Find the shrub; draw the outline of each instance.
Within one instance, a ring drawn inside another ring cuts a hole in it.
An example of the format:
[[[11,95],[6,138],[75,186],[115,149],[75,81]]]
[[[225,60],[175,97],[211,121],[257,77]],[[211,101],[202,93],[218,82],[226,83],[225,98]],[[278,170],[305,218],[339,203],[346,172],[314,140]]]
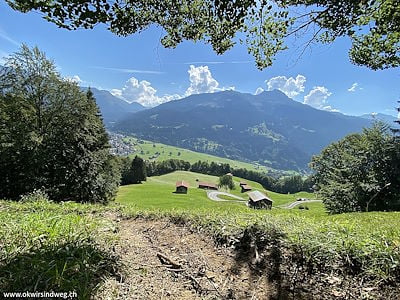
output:
[[[20,197],[20,201],[23,202],[32,202],[45,201],[49,201],[49,198],[46,192],[42,190],[38,189],[39,190],[33,190],[33,191],[23,195]]]

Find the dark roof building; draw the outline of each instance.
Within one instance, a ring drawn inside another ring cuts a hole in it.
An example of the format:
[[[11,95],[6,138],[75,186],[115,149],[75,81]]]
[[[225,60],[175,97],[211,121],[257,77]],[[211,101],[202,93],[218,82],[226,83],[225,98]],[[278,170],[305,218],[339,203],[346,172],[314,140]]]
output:
[[[248,206],[253,208],[262,209],[262,208],[267,209],[271,209],[272,207],[273,200],[264,194],[258,191],[248,192],[249,197]]]
[[[198,187],[204,189],[218,190],[218,188],[216,184],[203,182],[199,182]]]
[[[241,186],[241,191],[242,193],[247,192],[252,190],[251,186],[247,185],[248,184],[239,185]]]
[[[241,181],[239,185],[242,186],[243,185],[247,185],[247,183],[243,181]]]
[[[176,183],[176,189],[175,193],[179,193],[183,194],[182,193],[186,194],[188,190],[189,186],[189,184],[187,182],[183,181],[179,181],[177,182]]]

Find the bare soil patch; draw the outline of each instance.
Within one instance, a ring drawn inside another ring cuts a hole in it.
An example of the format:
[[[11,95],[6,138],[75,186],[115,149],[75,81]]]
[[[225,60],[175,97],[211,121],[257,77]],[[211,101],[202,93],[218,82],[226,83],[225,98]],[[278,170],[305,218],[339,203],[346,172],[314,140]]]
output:
[[[99,299],[270,299],[271,286],[266,276],[251,269],[250,265],[245,263],[238,263],[237,254],[231,248],[217,247],[212,239],[202,234],[193,232],[186,227],[176,225],[171,222],[137,219],[119,221],[120,239],[115,251],[120,256],[126,272],[119,283],[114,279],[108,279],[102,284],[94,298]]]
[[[297,299],[400,299],[397,285],[381,287],[361,280],[352,274],[338,273],[334,269],[309,267],[299,253],[291,253],[279,242],[281,233],[272,231],[267,234],[254,227],[247,228],[241,236],[236,237],[233,244],[227,241],[220,244],[233,246],[217,246],[215,241],[205,233],[196,232],[188,226],[177,224],[167,220],[132,219],[120,220],[114,215],[106,216],[118,224],[120,238],[113,251],[119,257],[123,267],[123,274],[119,277],[105,277],[93,297],[95,299],[261,299]]]

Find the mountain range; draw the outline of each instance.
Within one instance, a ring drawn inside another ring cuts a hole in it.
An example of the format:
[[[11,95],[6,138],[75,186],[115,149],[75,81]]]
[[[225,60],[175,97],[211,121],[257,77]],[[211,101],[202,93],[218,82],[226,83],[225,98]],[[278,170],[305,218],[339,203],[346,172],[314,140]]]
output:
[[[132,112],[124,111],[124,116],[117,120],[118,114],[113,111],[114,122],[111,126],[112,130],[145,139],[238,160],[247,161],[256,161],[263,165],[282,170],[305,170],[312,156],[319,153],[322,149],[332,142],[342,138],[349,133],[360,132],[362,128],[370,126],[373,121],[365,117],[348,116],[340,113],[319,110],[288,98],[283,92],[276,90],[255,95],[230,91],[193,95],[186,98],[165,103],[153,108]],[[97,99],[105,120],[113,119],[104,105],[105,100]],[[133,110],[139,107],[135,106]]]
[[[129,103],[112,95],[109,91],[96,89],[91,87],[91,89],[102,114],[103,120],[106,126],[109,127],[115,123],[126,118],[131,114],[145,109],[145,107],[140,104],[136,102]],[[87,90],[87,87],[82,87],[81,90]]]
[[[371,114],[364,114],[359,117],[365,118],[371,120],[377,120],[382,121],[388,124],[393,125],[393,123],[398,119],[395,117],[390,115],[379,113],[375,113]]]

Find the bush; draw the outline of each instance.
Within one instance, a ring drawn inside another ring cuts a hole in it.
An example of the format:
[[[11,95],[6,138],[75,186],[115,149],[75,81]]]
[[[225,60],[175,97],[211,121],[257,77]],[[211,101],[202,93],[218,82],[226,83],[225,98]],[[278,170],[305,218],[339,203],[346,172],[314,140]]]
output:
[[[31,192],[21,196],[20,199],[21,202],[32,202],[45,201],[49,201],[49,197],[48,197],[47,193],[41,190],[35,190]]]

